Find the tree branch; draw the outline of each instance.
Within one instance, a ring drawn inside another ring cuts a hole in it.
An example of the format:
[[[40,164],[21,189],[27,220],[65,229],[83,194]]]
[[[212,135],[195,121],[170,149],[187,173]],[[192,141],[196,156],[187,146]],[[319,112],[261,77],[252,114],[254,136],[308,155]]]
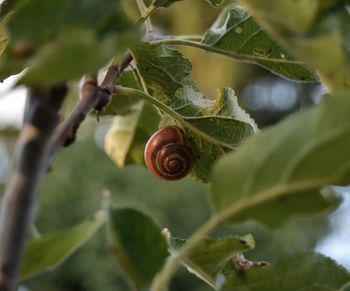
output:
[[[123,72],[130,64],[132,60],[132,56],[129,52],[122,61],[120,65],[111,65],[100,87],[98,85],[95,77],[86,78],[81,91],[81,96],[80,100],[69,116],[56,130],[50,144],[52,149],[51,154],[52,158],[62,146],[67,146],[71,144],[75,141],[77,131],[81,124],[89,113],[94,109],[101,111],[107,106],[115,89],[115,85],[120,76]]]
[[[95,77],[87,77],[82,88],[80,100],[68,118],[58,126],[59,116],[58,112],[66,94],[66,86],[60,86],[44,90],[30,89],[24,127],[18,143],[19,151],[15,172],[9,184],[1,205],[0,230],[0,291],[11,291],[15,290],[25,243],[35,216],[35,199],[39,183],[48,166],[53,158],[62,147],[74,142],[77,130],[88,114],[94,109],[104,108],[109,102],[114,90],[116,81],[132,61],[132,56],[128,53],[120,65],[111,65],[100,87],[98,85]]]
[[[24,126],[17,146],[18,153],[14,173],[5,193],[1,206],[0,233],[0,291],[10,291],[15,290],[18,275],[26,239],[33,222],[35,214],[35,201],[38,185],[44,169],[46,168],[48,144],[54,129],[58,123],[59,119],[59,111],[67,91],[65,84],[45,90],[39,90],[33,89],[29,90],[25,120]]]

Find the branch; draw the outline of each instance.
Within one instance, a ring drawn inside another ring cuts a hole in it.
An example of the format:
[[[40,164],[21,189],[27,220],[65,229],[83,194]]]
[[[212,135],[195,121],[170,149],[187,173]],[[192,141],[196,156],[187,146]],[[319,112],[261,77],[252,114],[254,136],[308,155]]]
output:
[[[59,116],[58,112],[66,94],[66,86],[60,86],[44,90],[30,89],[24,127],[18,143],[19,148],[18,161],[12,179],[9,184],[1,205],[0,230],[0,291],[11,291],[15,290],[24,248],[28,233],[32,226],[35,215],[35,199],[39,183],[45,171],[53,158],[62,147],[71,143],[75,140],[76,131],[89,113],[95,108],[103,107],[107,105],[114,91],[116,81],[131,62],[132,58],[129,53],[124,59],[120,66],[111,65],[100,88],[95,77],[87,77],[82,88],[80,100],[68,118],[58,126]]]
[[[98,86],[97,81],[95,77],[90,77],[86,78],[81,91],[81,98],[80,100],[69,116],[56,130],[50,143],[51,151],[49,165],[50,165],[53,158],[62,146],[67,146],[71,144],[75,141],[77,131],[81,124],[92,110],[102,111],[108,104],[115,89],[115,85],[120,76],[123,72],[130,64],[132,60],[132,56],[129,52],[124,58],[120,65],[111,65],[105,77],[100,86]]]
[[[58,114],[67,91],[65,84],[45,90],[39,90],[31,89],[28,96],[27,107],[24,126],[17,146],[18,153],[14,173],[5,193],[1,206],[0,233],[0,291],[10,291],[15,290],[18,274],[26,240],[34,219],[35,213],[35,201],[38,185],[46,166],[48,145],[54,129],[57,125],[59,120]]]
[[[144,2],[143,0],[136,0],[137,5],[141,15],[141,18],[143,17],[145,12],[147,11],[147,7]],[[143,20],[145,23],[147,33],[153,30],[153,26],[148,16]],[[142,23],[142,21],[140,20],[139,19],[139,23]]]

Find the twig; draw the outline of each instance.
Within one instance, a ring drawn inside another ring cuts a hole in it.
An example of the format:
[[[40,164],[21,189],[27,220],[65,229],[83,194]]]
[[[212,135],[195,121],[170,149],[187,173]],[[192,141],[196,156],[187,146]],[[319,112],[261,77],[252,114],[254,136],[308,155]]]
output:
[[[129,52],[124,58],[120,65],[111,65],[100,87],[97,83],[96,78],[87,78],[84,83],[81,93],[81,99],[73,110],[70,115],[56,130],[50,144],[52,149],[51,156],[53,157],[62,146],[67,146],[71,144],[75,141],[77,130],[90,112],[94,109],[98,111],[103,110],[111,100],[111,97],[114,92],[116,82],[125,69],[129,66],[132,60],[132,56]]]
[[[98,85],[95,76],[87,77],[82,88],[80,100],[68,118],[58,126],[59,117],[58,113],[66,93],[66,85],[46,90],[30,90],[24,128],[20,138],[18,160],[15,172],[5,194],[1,207],[0,228],[0,291],[15,291],[21,261],[27,237],[35,216],[35,199],[39,183],[43,175],[53,158],[62,147],[75,141],[76,131],[89,113],[95,108],[101,108],[109,102],[114,90],[116,81],[132,61],[132,55],[128,53],[120,65],[111,65],[100,88]]]
[[[10,291],[15,290],[21,260],[26,240],[32,226],[35,214],[35,201],[38,185],[44,169],[46,168],[48,145],[54,129],[58,123],[59,119],[59,111],[67,91],[65,84],[45,90],[29,90],[28,100],[24,126],[18,144],[18,152],[15,170],[2,202],[1,208],[0,231],[0,291]]]
[[[144,14],[146,10],[147,12],[147,7],[144,2],[143,0],[136,0],[137,5],[139,10],[141,14],[141,18]],[[146,25],[146,30],[147,32],[151,32],[153,30],[153,26],[149,18],[147,16],[145,19],[144,17],[145,27]]]
[[[159,7],[158,7],[153,4],[152,4],[144,11],[143,12],[140,17],[137,23],[140,24],[141,24],[148,20],[149,18]]]

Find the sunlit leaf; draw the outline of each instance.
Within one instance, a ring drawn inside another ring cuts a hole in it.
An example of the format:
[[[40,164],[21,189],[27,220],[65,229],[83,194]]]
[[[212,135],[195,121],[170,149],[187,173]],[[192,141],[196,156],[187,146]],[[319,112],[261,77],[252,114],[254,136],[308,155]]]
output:
[[[279,225],[286,218],[296,214],[306,214],[333,209],[338,205],[339,200],[333,191],[319,191],[323,186],[335,184],[348,184],[350,177],[350,163],[345,157],[350,144],[349,134],[350,130],[349,118],[350,106],[350,100],[348,95],[344,93],[326,100],[317,108],[295,114],[281,123],[248,140],[236,153],[226,155],[215,167],[211,178],[211,193],[212,201],[217,212],[225,218],[235,221],[240,221],[248,219],[255,219],[274,226]]]
[[[280,47],[280,45],[269,36],[253,19],[246,11],[239,7],[232,5],[224,9],[210,29],[206,33],[202,40],[204,50],[208,46],[216,52],[227,56],[257,64],[283,77],[294,80],[315,82],[319,79],[300,61],[296,59],[289,53]]]
[[[254,122],[250,117],[239,105],[232,89],[220,89],[215,100],[207,98],[201,93],[192,79],[191,76],[192,65],[179,51],[168,48],[162,44],[145,44],[132,50],[138,70],[145,82],[148,92],[172,112],[169,116],[164,116],[162,125],[173,124],[176,122],[180,122],[186,134],[187,141],[191,147],[196,158],[196,162],[193,174],[196,178],[205,181],[207,180],[209,171],[214,161],[227,151],[232,150],[247,136],[257,131],[257,128]]]
[[[349,67],[350,63],[350,38],[349,27],[350,15],[348,11],[348,2],[343,0],[335,1],[332,0],[328,1],[310,1],[306,0],[298,1],[289,0],[285,1],[273,0],[264,1],[254,0],[238,0],[246,7],[256,20],[282,43],[284,47],[300,58],[319,72],[323,82],[333,90],[346,86],[350,86],[350,71]]]

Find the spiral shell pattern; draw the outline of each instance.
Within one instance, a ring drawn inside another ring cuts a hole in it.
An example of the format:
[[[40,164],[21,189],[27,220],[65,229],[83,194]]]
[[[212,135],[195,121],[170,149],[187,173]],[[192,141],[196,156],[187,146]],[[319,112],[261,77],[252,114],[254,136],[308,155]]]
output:
[[[185,145],[184,135],[181,129],[175,126],[169,126],[161,129],[151,136],[147,144],[145,150],[145,162],[150,171],[156,176],[162,179],[172,181],[182,179],[190,173],[195,162],[193,154],[190,148]]]

